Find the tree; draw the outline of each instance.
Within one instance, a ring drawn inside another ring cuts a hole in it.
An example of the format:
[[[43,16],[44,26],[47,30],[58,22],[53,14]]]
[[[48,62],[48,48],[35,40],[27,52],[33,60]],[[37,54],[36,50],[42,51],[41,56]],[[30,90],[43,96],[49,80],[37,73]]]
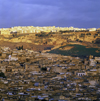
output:
[[[91,35],[91,33],[87,33],[86,35]]]
[[[44,99],[43,99],[40,101],[48,101]]]
[[[97,38],[95,41],[96,44],[100,44],[100,38]]]
[[[16,47],[16,49],[21,50],[22,49],[23,51],[23,45],[21,46],[18,47],[20,48]]]
[[[18,50],[21,50],[21,47],[19,46]]]
[[[22,48],[23,51],[23,44],[21,48]]]
[[[47,68],[46,67],[42,67],[41,70],[43,71],[47,71]]]
[[[18,47],[15,48],[18,50]]]
[[[39,101],[39,99],[37,98],[35,98],[35,101]]]
[[[85,33],[81,33],[80,37],[85,37]]]
[[[5,74],[2,72],[0,73],[0,77],[6,78]]]
[[[46,37],[50,35],[51,34],[46,34],[46,32],[41,31],[41,33],[40,34],[36,34],[36,36],[41,37]]]

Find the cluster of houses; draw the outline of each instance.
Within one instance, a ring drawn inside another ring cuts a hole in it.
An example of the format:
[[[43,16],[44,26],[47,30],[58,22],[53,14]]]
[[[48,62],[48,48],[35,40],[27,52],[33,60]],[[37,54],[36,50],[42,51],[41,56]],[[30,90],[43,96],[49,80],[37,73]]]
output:
[[[87,59],[82,59],[78,57],[64,56],[55,54],[45,53],[41,53],[31,50],[26,49],[24,50],[20,50],[14,49],[12,50],[8,47],[1,47],[0,50],[0,73],[2,72],[5,74],[6,78],[0,77],[0,101],[50,101],[83,101],[81,100],[91,101],[96,100],[94,101],[100,100],[100,57],[93,57],[92,55]]]
[[[67,27],[58,27],[52,26],[44,27],[40,27],[36,26],[38,27],[30,26],[26,26],[20,27],[22,26],[16,26],[18,27],[5,28],[1,28],[0,30],[0,34],[3,35],[11,35],[13,33],[40,33],[41,31],[48,32],[58,32],[62,30],[63,31],[67,31],[65,30],[70,31],[93,31],[100,30],[100,28],[96,29],[97,28],[88,28],[90,29],[81,28]]]

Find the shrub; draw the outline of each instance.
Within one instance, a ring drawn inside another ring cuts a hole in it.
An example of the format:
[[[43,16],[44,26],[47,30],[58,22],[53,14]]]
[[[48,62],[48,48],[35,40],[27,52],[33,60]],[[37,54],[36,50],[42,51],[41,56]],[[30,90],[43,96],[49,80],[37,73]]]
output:
[[[63,33],[70,32],[74,32],[74,30],[64,30],[66,31],[60,30],[59,32]]]
[[[21,50],[22,49],[23,51],[23,45],[21,46],[18,47],[20,48],[16,47],[16,49]]]
[[[86,35],[91,35],[91,33],[87,33]]]
[[[2,72],[0,73],[0,77],[6,78],[5,74]]]
[[[80,37],[84,37],[86,35],[83,33],[81,33]]]
[[[43,71],[47,71],[47,68],[46,67],[42,67],[41,70]]]
[[[37,98],[35,98],[35,101],[39,101],[39,99]]]
[[[95,36],[98,36],[98,34],[95,34]]]
[[[79,42],[84,42],[81,40],[79,40]]]
[[[76,41],[79,41],[79,39],[76,39]]]
[[[46,34],[46,32],[41,32],[41,34],[36,34],[36,36],[41,37],[45,37],[49,35],[50,34]]]
[[[44,99],[43,99],[40,101],[48,101]]]
[[[100,44],[100,38],[97,38],[95,41],[96,44]]]

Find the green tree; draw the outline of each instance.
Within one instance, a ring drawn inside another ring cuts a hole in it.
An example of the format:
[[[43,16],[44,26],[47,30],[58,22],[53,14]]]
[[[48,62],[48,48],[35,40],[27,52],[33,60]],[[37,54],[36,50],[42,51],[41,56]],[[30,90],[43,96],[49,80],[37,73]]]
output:
[[[41,70],[43,71],[47,71],[47,68],[46,67],[42,67]]]
[[[23,51],[23,44],[21,48]]]
[[[100,38],[97,38],[95,41],[96,44],[100,44]]]
[[[86,35],[91,35],[91,33],[87,33]]]
[[[43,99],[40,101],[48,101],[44,99]]]
[[[0,73],[0,77],[6,78],[5,74],[2,72]]]
[[[18,50],[22,50],[21,49],[23,50],[23,45],[21,46],[19,46]]]

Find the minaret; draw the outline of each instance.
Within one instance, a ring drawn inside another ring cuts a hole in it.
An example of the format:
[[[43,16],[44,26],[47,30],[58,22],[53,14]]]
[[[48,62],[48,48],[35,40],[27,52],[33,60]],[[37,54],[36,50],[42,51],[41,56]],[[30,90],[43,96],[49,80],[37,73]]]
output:
[[[77,82],[76,87],[76,93],[80,92],[79,91],[79,86]]]
[[[93,55],[90,55],[89,57],[89,61],[91,59],[93,59]]]

